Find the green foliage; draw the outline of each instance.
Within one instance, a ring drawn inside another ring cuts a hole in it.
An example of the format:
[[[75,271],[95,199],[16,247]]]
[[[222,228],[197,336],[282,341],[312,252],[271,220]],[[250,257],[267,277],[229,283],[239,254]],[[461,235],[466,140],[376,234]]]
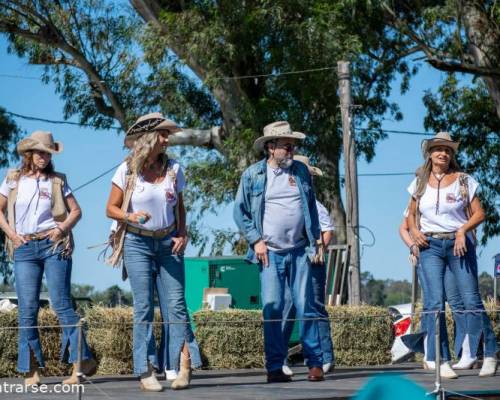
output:
[[[478,276],[479,290],[482,298],[485,299],[489,298],[493,298],[494,292],[494,279],[491,275],[484,271]]]

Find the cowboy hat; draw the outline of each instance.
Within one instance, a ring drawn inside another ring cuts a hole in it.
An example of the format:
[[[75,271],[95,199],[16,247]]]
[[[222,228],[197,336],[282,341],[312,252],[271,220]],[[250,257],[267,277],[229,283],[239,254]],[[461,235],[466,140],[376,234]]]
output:
[[[167,130],[171,133],[182,131],[182,130],[174,121],[165,118],[162,114],[158,112],[146,114],[138,118],[136,122],[128,129],[125,139],[125,146],[131,148],[134,141],[144,134],[147,133],[160,130]]]
[[[299,132],[292,132],[291,128],[288,122],[284,121],[279,121],[271,123],[265,126],[263,130],[263,135],[255,140],[254,144],[254,148],[258,151],[262,151],[266,142],[277,139],[284,138],[303,140],[307,136],[303,133]]]
[[[23,154],[24,152],[33,150],[37,150],[45,152],[52,154],[57,154],[63,152],[63,147],[62,143],[54,140],[51,132],[45,131],[34,131],[30,136],[21,140],[17,145],[17,150],[19,154]]]
[[[431,149],[436,146],[444,146],[449,147],[456,154],[459,144],[459,143],[453,140],[448,132],[439,132],[431,139],[426,139],[422,141],[421,147],[424,158],[427,158],[428,154],[429,154]]]
[[[323,172],[318,168],[310,165],[310,162],[309,157],[301,155],[294,155],[293,159],[300,162],[304,163],[308,168],[311,175],[316,176],[323,176]]]

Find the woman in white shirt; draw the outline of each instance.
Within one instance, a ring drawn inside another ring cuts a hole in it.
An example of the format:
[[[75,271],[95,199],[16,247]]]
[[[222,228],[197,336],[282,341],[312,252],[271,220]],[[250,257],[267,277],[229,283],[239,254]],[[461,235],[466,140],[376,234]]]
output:
[[[62,151],[62,144],[54,141],[51,132],[35,131],[31,136],[20,141],[17,146],[18,153],[22,156],[22,163],[19,169],[10,170],[0,187],[0,227],[6,235],[6,247],[10,256],[14,262],[15,281],[18,300],[18,316],[19,326],[24,328],[19,330],[17,371],[26,373],[25,385],[36,385],[40,383],[39,368],[44,368],[44,361],[37,326],[37,319],[42,278],[44,273],[52,306],[60,322],[64,326],[61,347],[61,360],[69,352],[69,362],[74,364],[72,376],[63,382],[67,384],[78,384],[76,361],[78,353],[78,330],[76,326],[80,318],[73,309],[71,298],[72,242],[71,230],[81,217],[81,210],[63,174],[55,172],[51,158]],[[96,365],[83,336],[81,371],[88,376],[95,373]]]
[[[493,376],[496,370],[496,339],[479,293],[476,255],[473,234],[474,229],[484,221],[484,212],[476,193],[479,185],[472,177],[461,172],[454,158],[459,143],[453,141],[448,133],[440,132],[432,139],[424,141],[422,146],[425,162],[418,175],[408,188],[411,198],[408,220],[412,237],[420,252],[420,267],[427,283],[427,289],[424,294],[429,311],[444,311],[445,307],[444,280],[445,272],[451,272],[454,276],[465,309],[478,312],[466,312],[467,337],[470,354],[470,367],[474,363],[480,341],[484,339],[485,346],[484,350],[485,358],[479,376]],[[443,377],[457,378],[449,363],[450,356],[444,315],[441,319],[440,344],[443,363],[440,368]],[[427,360],[435,361],[434,323],[427,323],[428,335]]]
[[[159,113],[152,113],[141,117],[128,131],[125,140],[125,145],[131,149],[130,154],[116,172],[112,180],[112,187],[107,206],[107,215],[118,222],[113,241],[113,253],[109,262],[116,266],[123,256],[125,271],[129,278],[134,300],[133,357],[134,373],[140,376],[141,388],[148,391],[161,391],[162,387],[156,378],[155,369],[179,369],[179,374],[172,384],[172,389],[183,389],[189,385],[192,367],[201,366],[199,350],[190,325],[184,294],[184,262],[183,253],[187,243],[186,216],[183,200],[185,181],[183,172],[177,161],[168,158],[165,152],[169,134],[180,131],[174,122],[166,119]],[[163,322],[173,322],[164,327],[158,361],[153,331],[154,305],[153,299],[156,288]]]

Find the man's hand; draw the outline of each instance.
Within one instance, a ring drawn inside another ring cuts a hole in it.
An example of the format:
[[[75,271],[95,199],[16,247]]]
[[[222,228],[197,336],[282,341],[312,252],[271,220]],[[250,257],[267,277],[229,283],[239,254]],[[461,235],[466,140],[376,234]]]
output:
[[[262,262],[263,266],[266,267],[269,265],[268,258],[268,251],[266,243],[262,240],[259,240],[259,241],[255,243],[254,248],[255,253],[258,261]]]
[[[188,242],[187,236],[181,236],[177,237],[172,237],[173,245],[172,249],[172,253],[176,255],[181,255],[183,254]]]
[[[324,257],[325,247],[322,241],[321,240],[316,242],[316,253],[313,258],[312,263],[315,264],[320,264],[320,265],[324,264]]]

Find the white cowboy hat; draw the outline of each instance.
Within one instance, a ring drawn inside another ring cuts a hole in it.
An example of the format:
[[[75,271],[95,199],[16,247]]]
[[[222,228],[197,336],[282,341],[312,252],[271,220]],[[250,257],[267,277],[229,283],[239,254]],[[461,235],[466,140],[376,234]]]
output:
[[[141,136],[146,133],[155,131],[160,130],[167,130],[171,133],[182,131],[182,130],[174,121],[165,118],[162,114],[158,112],[154,112],[142,116],[138,118],[136,122],[128,129],[125,139],[125,146],[131,148],[135,140]]]
[[[450,134],[447,132],[439,132],[431,139],[426,139],[422,141],[421,149],[424,158],[427,158],[428,154],[429,154],[431,149],[436,146],[444,146],[448,147],[455,153],[458,151],[459,142],[453,141]]]
[[[51,132],[45,131],[34,131],[30,136],[26,138],[21,140],[17,145],[17,150],[20,155],[27,151],[33,150],[37,150],[45,152],[52,154],[57,154],[63,152],[63,147],[62,143],[54,140]]]
[[[255,140],[254,144],[254,148],[258,151],[262,151],[266,142],[277,139],[284,138],[288,138],[301,140],[305,139],[306,135],[300,132],[293,132],[288,122],[284,121],[279,121],[271,123],[265,126],[263,130],[263,135]]]
[[[309,157],[301,155],[294,155],[293,159],[300,162],[304,163],[308,168],[311,175],[316,176],[323,176],[323,172],[318,168],[310,165],[310,162]]]

